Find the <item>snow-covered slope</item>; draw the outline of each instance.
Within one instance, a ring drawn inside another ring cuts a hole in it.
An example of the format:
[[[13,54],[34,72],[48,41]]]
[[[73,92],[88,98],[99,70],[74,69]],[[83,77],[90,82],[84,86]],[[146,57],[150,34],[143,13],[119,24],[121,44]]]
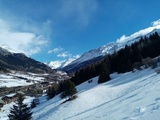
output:
[[[13,53],[20,53],[18,52],[17,52],[12,49],[8,46],[4,45],[1,45],[0,48],[0,50],[2,50],[6,52]]]
[[[72,64],[76,64],[74,63],[78,64],[83,62],[97,57],[107,55],[105,54],[110,54],[117,50],[118,48],[118,44],[113,42],[114,43],[110,43],[99,48],[91,50],[90,51],[85,53],[80,57],[74,61],[72,62],[70,63]]]
[[[45,80],[45,76],[48,74],[36,74],[24,72],[25,73],[21,72],[14,72],[10,73],[6,73],[8,74],[0,73],[0,88],[3,87],[12,87],[21,86],[25,86],[33,84],[40,82],[43,82]],[[26,82],[29,81],[31,82]]]
[[[33,110],[33,116],[34,120],[91,120],[159,120],[160,116],[160,78],[160,74],[157,74],[154,70],[150,69],[145,69],[145,70],[133,72],[129,72],[124,74],[111,74],[111,81],[98,85],[97,84],[97,78],[93,78],[93,82],[91,83],[86,82],[81,84],[82,85],[77,86],[78,92],[78,98],[72,101],[62,104],[61,104],[65,99],[61,100],[58,96],[40,105]]]

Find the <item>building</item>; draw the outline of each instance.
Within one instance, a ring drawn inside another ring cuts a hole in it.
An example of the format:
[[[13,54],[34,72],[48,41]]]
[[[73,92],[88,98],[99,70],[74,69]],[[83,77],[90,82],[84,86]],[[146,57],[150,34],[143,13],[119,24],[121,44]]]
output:
[[[6,95],[3,97],[2,98],[2,99],[6,105],[7,104],[13,102],[15,102],[18,98],[19,95],[22,94],[20,95],[24,95],[26,94],[21,91],[18,91],[18,92]]]

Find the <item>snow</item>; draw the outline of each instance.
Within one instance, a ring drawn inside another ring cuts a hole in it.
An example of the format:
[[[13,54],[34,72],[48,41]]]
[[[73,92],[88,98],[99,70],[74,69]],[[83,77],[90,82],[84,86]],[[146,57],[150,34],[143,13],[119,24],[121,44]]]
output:
[[[52,69],[56,69],[60,67],[65,61],[66,60],[59,61],[61,60],[57,60],[55,61],[51,61],[48,63],[44,63],[46,64],[52,68]]]
[[[5,96],[10,97],[14,97],[12,96],[16,95],[16,93],[12,93]]]
[[[40,99],[40,103],[37,107],[32,110],[33,114],[33,119],[36,120],[110,120],[108,119],[115,120],[159,120],[160,116],[160,79],[160,74],[156,74],[155,69],[148,68],[140,71],[130,72],[122,74],[116,74],[118,73],[111,74],[111,81],[97,85],[98,77],[92,78],[92,82],[90,84],[88,81],[81,84],[77,87],[77,99],[61,104],[67,99],[60,99],[59,95],[50,100],[46,101],[46,96],[42,96]],[[1,116],[0,120],[6,120],[9,109],[13,104],[5,105],[2,109],[5,111],[0,112],[0,116]],[[31,98],[27,98],[25,101],[30,104]],[[160,68],[155,68],[158,69]]]
[[[68,65],[78,64],[83,62],[97,57],[106,55],[107,54],[111,54],[117,50],[118,46],[117,47],[118,44],[113,42],[111,43],[110,43],[99,48],[91,50],[85,53],[80,57],[69,64]]]
[[[68,60],[61,60],[51,61],[48,63],[46,64],[49,66],[53,69],[58,69],[62,68],[66,66],[78,58],[78,56],[75,56],[77,57],[66,59]]]
[[[8,120],[7,114],[8,115],[9,114],[11,107],[15,104],[13,101],[12,103],[4,105],[1,111],[0,112],[0,120]],[[32,101],[33,101],[34,97],[32,97],[26,96],[24,100],[24,103],[28,105],[29,106]]]
[[[20,53],[13,50],[13,49],[6,45],[1,45],[0,47],[6,50],[11,53]]]
[[[37,82],[41,82],[44,81],[44,77],[40,77],[43,75],[37,74],[26,73],[20,72],[12,72],[14,73],[2,74],[1,72],[0,77],[0,87],[12,87],[21,86],[25,86],[33,84]],[[28,83],[27,80],[31,80],[33,82]]]
[[[0,87],[5,87],[3,86],[7,87],[11,87],[22,86],[31,85],[31,83],[27,83],[25,80],[21,80],[9,79],[5,80],[7,79],[0,79]]]
[[[160,79],[159,81],[160,74],[157,74],[153,69],[147,69],[142,71],[130,72],[123,74],[117,74],[115,73],[111,75],[112,80],[108,82],[101,84],[97,85],[97,78],[93,78],[93,82],[91,83],[86,82],[81,84],[82,85],[77,86],[78,94],[78,98],[72,101],[61,104],[65,99],[61,99],[57,96],[45,103],[41,104],[32,111],[34,111],[33,118],[36,120],[51,120],[55,119],[60,120],[108,120],[106,119],[119,120],[159,120],[160,116]]]
[[[56,71],[55,74],[58,75],[66,75],[67,77],[67,73],[63,71]]]

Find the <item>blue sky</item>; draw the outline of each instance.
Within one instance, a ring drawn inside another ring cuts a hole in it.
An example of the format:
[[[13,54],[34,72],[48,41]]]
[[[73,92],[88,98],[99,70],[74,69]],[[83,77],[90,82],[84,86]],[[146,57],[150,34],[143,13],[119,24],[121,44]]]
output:
[[[16,51],[23,52],[29,56],[35,59],[43,62],[47,62],[57,60],[62,60],[76,57],[92,49],[97,48],[110,42],[115,42],[124,35],[129,36],[134,33],[145,28],[150,27],[153,21],[160,19],[159,10],[160,12],[160,2],[157,0],[116,0],[0,0],[0,45],[6,45]]]

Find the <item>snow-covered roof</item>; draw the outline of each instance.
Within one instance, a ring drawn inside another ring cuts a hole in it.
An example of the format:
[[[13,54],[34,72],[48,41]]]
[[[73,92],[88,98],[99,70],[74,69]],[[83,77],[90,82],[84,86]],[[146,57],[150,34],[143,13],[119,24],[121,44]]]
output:
[[[12,93],[4,96],[11,97],[12,97],[16,95],[16,93]]]

